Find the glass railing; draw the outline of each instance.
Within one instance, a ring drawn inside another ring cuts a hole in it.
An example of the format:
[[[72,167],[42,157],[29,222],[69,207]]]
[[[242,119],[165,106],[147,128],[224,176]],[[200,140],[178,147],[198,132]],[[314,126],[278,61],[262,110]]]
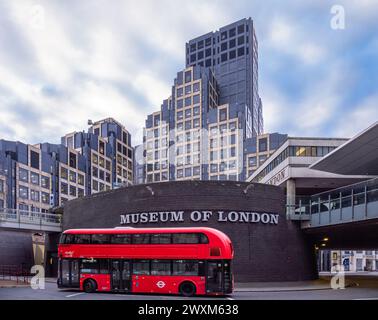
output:
[[[345,187],[321,193],[311,196],[311,214],[323,212],[356,206],[378,201],[378,178],[370,180]]]
[[[46,225],[53,225],[60,226],[62,221],[62,217],[60,214],[46,213],[30,211],[26,211],[6,208],[0,208],[0,222],[14,222],[31,224]]]
[[[366,181],[340,188],[321,193],[311,196],[310,201],[309,208],[311,216],[312,224],[320,225],[338,223],[349,221],[366,219],[371,218],[378,218],[378,178]]]

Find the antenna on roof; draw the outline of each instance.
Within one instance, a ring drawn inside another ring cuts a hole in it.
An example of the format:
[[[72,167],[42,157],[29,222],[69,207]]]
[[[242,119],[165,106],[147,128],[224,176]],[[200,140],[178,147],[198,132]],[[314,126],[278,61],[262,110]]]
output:
[[[90,125],[93,125],[93,121],[90,119],[89,118],[87,123],[90,127]]]

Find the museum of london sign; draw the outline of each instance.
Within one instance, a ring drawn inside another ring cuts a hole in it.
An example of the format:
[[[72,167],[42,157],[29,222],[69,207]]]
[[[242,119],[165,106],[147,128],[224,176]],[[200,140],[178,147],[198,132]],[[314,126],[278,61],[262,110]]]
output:
[[[124,214],[120,216],[120,224],[123,225],[127,224],[152,223],[177,222],[184,222],[188,219],[193,222],[207,222],[214,217],[219,222],[229,222],[234,223],[238,222],[245,223],[257,223],[277,225],[279,214],[237,211],[195,211],[184,214],[184,211],[162,211],[160,212],[148,212]]]

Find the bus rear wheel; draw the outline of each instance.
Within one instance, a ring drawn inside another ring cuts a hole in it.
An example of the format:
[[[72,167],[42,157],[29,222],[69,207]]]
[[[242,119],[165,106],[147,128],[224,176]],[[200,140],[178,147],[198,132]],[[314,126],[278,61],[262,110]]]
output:
[[[83,288],[86,293],[92,293],[96,291],[97,287],[97,285],[95,281],[91,279],[89,279],[85,281],[83,285]]]
[[[179,290],[180,294],[186,297],[190,297],[194,295],[195,295],[196,289],[195,285],[191,282],[187,282],[189,281],[185,282],[184,282],[180,285]]]

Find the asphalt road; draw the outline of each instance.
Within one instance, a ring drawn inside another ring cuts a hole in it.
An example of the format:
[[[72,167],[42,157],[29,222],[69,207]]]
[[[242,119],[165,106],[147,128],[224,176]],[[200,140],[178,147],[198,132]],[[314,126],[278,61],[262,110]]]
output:
[[[3,300],[91,300],[182,300],[187,300],[187,298],[169,295],[148,295],[105,293],[97,293],[89,294],[75,290],[62,289],[58,289],[54,283],[46,283],[45,289],[35,290],[29,287],[5,288],[0,288],[0,299]],[[355,299],[362,300],[378,300],[378,287],[369,285],[365,286],[350,287],[342,290],[331,290],[326,289],[318,290],[289,291],[271,292],[235,292],[231,295],[227,297],[216,297],[212,299],[217,300],[227,299],[230,300],[346,300],[351,300]],[[211,299],[210,297],[194,297],[195,300]]]

